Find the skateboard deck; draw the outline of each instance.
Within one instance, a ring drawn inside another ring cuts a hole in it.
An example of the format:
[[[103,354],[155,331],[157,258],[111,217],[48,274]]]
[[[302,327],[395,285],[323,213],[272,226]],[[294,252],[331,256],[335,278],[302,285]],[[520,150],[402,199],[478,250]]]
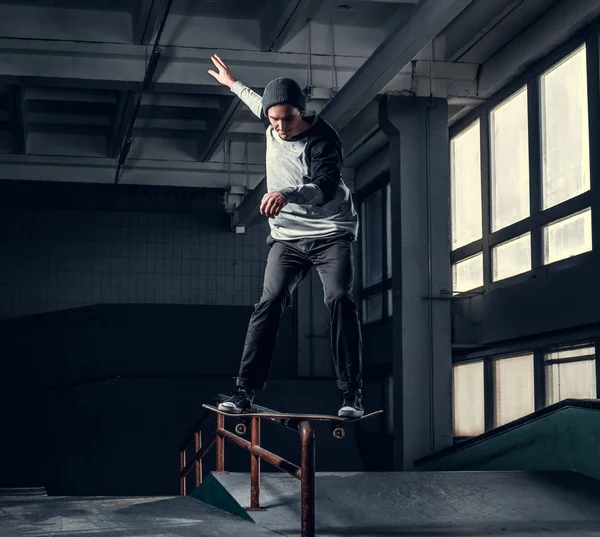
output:
[[[324,414],[310,413],[291,413],[274,411],[270,409],[256,405],[252,405],[251,410],[247,412],[237,413],[222,411],[213,405],[203,404],[203,407],[216,413],[231,417],[237,418],[238,422],[235,428],[237,434],[244,435],[247,431],[247,423],[250,418],[256,417],[269,419],[275,421],[281,421],[286,423],[299,421],[322,421],[329,422],[332,427],[333,436],[338,439],[345,437],[344,425],[348,423],[352,423],[360,421],[382,414],[384,410],[378,410],[364,415],[360,417],[350,418]]]
[[[322,421],[348,423],[363,420],[383,413],[383,410],[378,410],[364,415],[360,417],[352,418],[321,414],[311,414],[263,411],[253,411],[238,413],[220,411],[217,407],[203,403],[203,407],[224,415],[232,417],[245,418],[257,417],[279,419],[294,419],[310,421]]]

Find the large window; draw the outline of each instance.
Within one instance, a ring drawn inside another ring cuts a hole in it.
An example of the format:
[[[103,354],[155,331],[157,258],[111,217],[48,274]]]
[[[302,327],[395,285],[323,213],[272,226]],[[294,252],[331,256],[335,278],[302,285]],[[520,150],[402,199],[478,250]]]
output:
[[[451,140],[451,178],[452,200],[452,214],[456,216],[452,220],[452,247],[457,248],[481,238],[481,174],[480,151],[480,128],[479,121],[476,122]]]
[[[596,399],[598,392],[596,353],[594,344],[588,343],[555,348],[541,347],[531,351],[518,354],[496,356],[492,355],[467,361],[455,363],[453,367],[453,425],[455,438],[460,438],[476,436],[490,429],[504,425],[532,413],[537,410],[569,398],[582,399]]]
[[[379,321],[392,315],[392,289],[391,206],[390,202],[391,190],[388,173],[383,176],[374,180],[362,197],[361,202],[361,221],[362,229],[361,238],[362,280],[361,301],[362,323],[367,324]]]
[[[593,216],[589,194],[591,183],[587,46],[584,44],[517,87],[508,88],[477,109],[459,125],[452,128],[450,144],[453,290],[455,294],[485,291],[506,280],[519,281],[529,273],[543,270],[545,266],[584,254],[593,250],[592,223]]]
[[[490,117],[491,163],[490,167],[491,191],[491,232],[496,231],[530,216],[529,191],[529,162],[527,88],[525,87],[507,100],[491,110]]]
[[[586,56],[586,48],[583,46],[544,74],[541,78],[542,174],[542,188],[543,208],[547,209],[574,197],[590,189],[590,156],[588,118],[588,102]]]

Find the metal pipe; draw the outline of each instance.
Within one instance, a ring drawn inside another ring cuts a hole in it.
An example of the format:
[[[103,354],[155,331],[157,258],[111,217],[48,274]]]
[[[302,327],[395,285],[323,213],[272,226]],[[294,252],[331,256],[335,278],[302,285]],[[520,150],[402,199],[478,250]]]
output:
[[[224,416],[221,414],[217,414],[217,430],[215,434],[216,438],[216,472],[224,472],[224,437],[218,433],[224,429]]]
[[[208,442],[201,448],[187,464],[182,471],[185,477],[194,467],[196,460],[202,459],[217,441],[218,439],[216,432],[210,437]]]
[[[203,479],[202,476],[202,458],[195,458],[195,487],[197,487],[201,484]],[[201,432],[198,431],[194,433],[194,454],[196,454],[200,451],[201,445]]]
[[[180,495],[185,497],[186,493],[186,482],[185,475],[181,475],[185,467],[185,451],[180,451]]]
[[[260,457],[253,453],[252,449],[256,447],[260,447],[260,419],[253,416],[251,426],[251,503],[250,508],[257,511],[260,507]]]
[[[304,421],[299,424],[299,429],[301,437],[301,537],[315,537],[315,497],[316,493],[315,480],[315,451],[314,432],[310,422]]]
[[[217,430],[217,435],[222,437],[230,441],[239,447],[259,457],[266,462],[298,479],[301,479],[301,468],[283,458],[278,456],[259,446],[252,446],[250,442],[224,429]]]

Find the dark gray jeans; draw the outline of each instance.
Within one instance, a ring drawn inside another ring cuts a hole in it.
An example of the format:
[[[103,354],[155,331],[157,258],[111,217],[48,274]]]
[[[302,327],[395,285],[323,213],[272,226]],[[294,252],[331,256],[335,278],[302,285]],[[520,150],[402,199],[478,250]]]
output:
[[[291,241],[275,241],[269,236],[270,248],[264,278],[263,294],[255,308],[249,323],[236,385],[257,390],[264,388],[273,357],[281,316],[291,297],[292,292],[308,273],[312,267],[316,267],[323,285],[325,302],[330,314],[331,346],[338,387],[342,390],[362,389],[362,340],[360,323],[356,304],[352,296],[352,287],[354,275],[354,263],[351,240],[347,235],[321,239],[302,239]]]

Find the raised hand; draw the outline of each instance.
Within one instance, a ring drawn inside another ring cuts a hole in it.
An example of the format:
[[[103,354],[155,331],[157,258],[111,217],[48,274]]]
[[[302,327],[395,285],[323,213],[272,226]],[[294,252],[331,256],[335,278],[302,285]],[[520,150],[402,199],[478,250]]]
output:
[[[214,54],[211,57],[211,59],[218,72],[212,70],[208,70],[208,73],[212,76],[221,84],[230,88],[236,81],[226,64],[222,61],[218,55]]]

